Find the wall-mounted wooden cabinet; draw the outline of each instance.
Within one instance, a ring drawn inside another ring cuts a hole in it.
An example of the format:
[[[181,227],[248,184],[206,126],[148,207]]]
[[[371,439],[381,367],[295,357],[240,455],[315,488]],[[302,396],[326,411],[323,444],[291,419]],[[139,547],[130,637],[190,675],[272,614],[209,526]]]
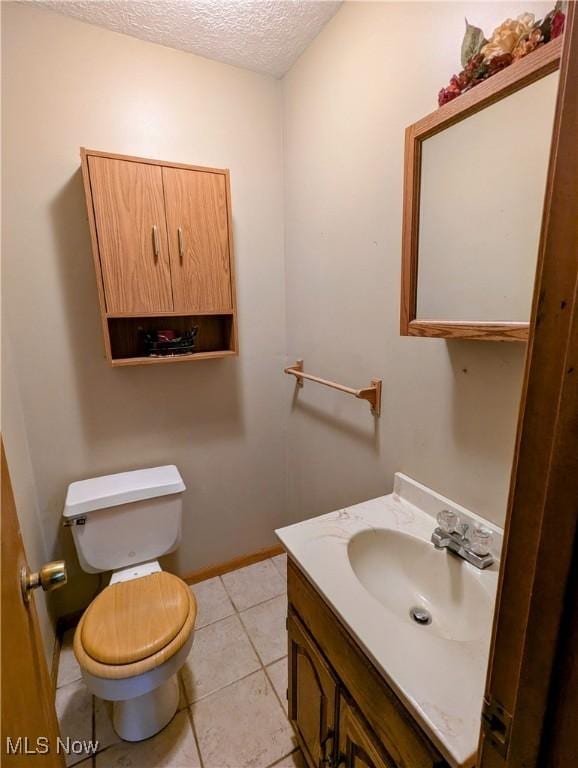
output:
[[[238,354],[229,171],[185,165],[81,149],[82,168],[103,327],[106,356],[112,366],[170,362],[230,356]],[[171,330],[176,337],[194,327],[198,330],[194,350],[183,354],[151,356],[143,344],[159,331]]]

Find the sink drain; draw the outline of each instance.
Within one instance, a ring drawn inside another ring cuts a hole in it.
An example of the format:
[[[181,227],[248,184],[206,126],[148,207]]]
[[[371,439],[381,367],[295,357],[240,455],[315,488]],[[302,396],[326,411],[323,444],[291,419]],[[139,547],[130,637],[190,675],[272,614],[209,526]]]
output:
[[[425,608],[419,607],[412,607],[409,612],[410,617],[419,625],[427,625],[431,624],[432,620],[431,614]]]

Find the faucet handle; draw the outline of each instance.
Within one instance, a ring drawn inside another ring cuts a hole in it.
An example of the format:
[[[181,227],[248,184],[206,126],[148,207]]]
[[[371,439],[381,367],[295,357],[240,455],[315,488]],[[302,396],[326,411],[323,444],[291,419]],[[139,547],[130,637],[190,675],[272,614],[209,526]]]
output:
[[[437,521],[440,528],[447,533],[451,533],[455,531],[460,522],[458,515],[454,511],[443,509],[437,515]]]
[[[493,533],[487,528],[480,526],[475,526],[470,539],[470,545],[472,552],[482,557],[486,556],[490,553],[490,549],[493,542]]]

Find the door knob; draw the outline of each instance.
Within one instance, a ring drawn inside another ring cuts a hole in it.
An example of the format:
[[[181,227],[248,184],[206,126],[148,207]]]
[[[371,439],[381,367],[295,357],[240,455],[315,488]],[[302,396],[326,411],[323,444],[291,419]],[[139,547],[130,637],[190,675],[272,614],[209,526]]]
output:
[[[32,590],[42,587],[43,591],[51,591],[60,587],[66,584],[68,578],[66,565],[65,561],[61,560],[47,563],[37,572],[30,572],[26,565],[21,568],[21,589],[25,602],[29,602]]]

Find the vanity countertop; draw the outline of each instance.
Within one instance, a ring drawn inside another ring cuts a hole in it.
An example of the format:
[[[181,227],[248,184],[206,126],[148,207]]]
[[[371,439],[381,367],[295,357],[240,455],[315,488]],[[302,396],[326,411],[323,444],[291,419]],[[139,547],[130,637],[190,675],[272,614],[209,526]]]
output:
[[[398,473],[395,477],[394,493],[279,529],[276,533],[289,554],[333,609],[440,752],[453,768],[470,768],[475,762],[481,719],[481,711],[491,635],[492,615],[498,576],[498,561],[482,572],[460,559],[461,567],[468,569],[488,598],[480,604],[482,630],[456,639],[434,627],[436,616],[434,609],[432,626],[419,626],[407,615],[394,612],[373,596],[356,576],[349,557],[349,543],[356,534],[369,531],[397,531],[429,543],[437,512],[444,508],[455,510],[463,518],[482,523],[494,532],[494,556],[500,556],[502,533],[500,529],[408,477]],[[452,558],[456,556],[444,550],[435,552],[437,558]],[[451,588],[460,588],[459,580]]]

